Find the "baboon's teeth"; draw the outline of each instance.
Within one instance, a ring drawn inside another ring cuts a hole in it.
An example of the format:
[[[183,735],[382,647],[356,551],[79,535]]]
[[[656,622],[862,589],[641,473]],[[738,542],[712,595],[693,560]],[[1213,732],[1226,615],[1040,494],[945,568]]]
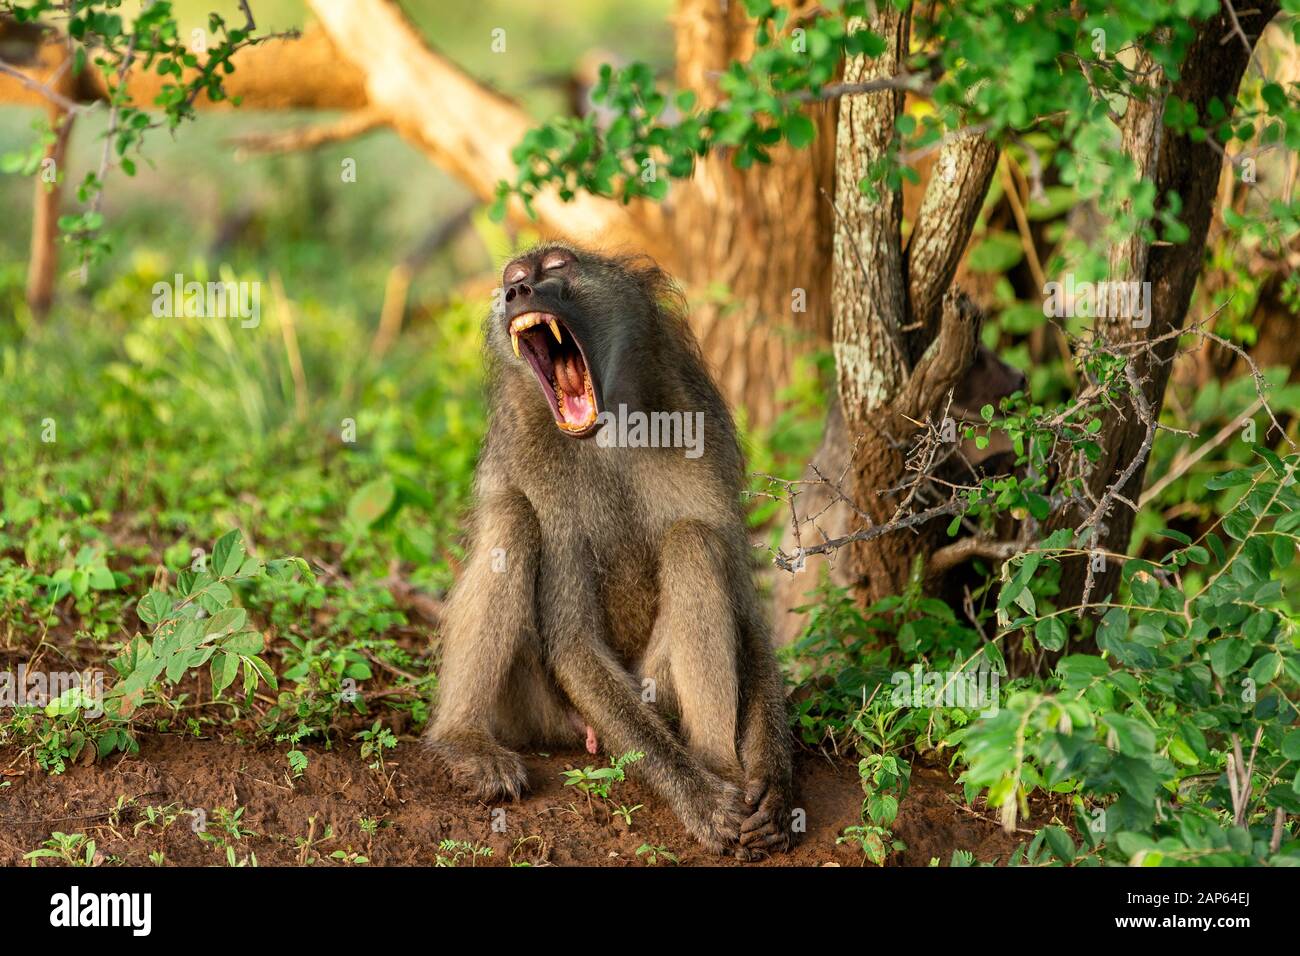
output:
[[[555,318],[549,317],[547,321],[552,332],[557,342],[562,342],[562,336],[557,322]]]
[[[514,353],[517,359],[521,357],[519,340],[518,335],[514,330],[511,330],[510,336]]]
[[[521,332],[539,323],[542,319],[542,314],[537,312],[531,312],[518,316],[512,320],[510,327],[512,332]]]

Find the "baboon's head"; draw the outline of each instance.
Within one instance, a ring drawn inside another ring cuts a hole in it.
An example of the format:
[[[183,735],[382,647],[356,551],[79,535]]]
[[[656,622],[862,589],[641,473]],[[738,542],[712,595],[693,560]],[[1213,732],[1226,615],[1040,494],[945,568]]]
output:
[[[622,404],[641,409],[653,408],[663,364],[680,354],[682,344],[691,342],[677,311],[664,305],[676,296],[671,283],[657,267],[640,260],[607,257],[565,245],[544,244],[508,262],[502,274],[503,314],[494,317],[488,337],[505,362],[530,371],[536,381],[539,399],[547,402],[559,430],[573,437],[586,437],[596,432],[600,412]]]

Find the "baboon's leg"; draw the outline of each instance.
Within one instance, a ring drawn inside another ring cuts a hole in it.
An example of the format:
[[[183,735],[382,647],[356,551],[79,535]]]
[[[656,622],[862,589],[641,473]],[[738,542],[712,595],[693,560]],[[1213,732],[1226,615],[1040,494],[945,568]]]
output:
[[[790,732],[783,680],[777,665],[767,624],[753,595],[738,608],[740,623],[741,726],[740,757],[744,771],[746,804],[753,811],[743,826],[738,854],[743,859],[751,859],[771,851],[788,849],[793,839],[791,813],[792,787]]]
[[[521,758],[498,742],[504,712],[520,690],[512,685],[530,645],[537,647],[535,590],[541,537],[536,515],[526,497],[517,491],[500,491],[484,498],[476,512],[473,545],[468,563],[447,606],[442,631],[443,650],[438,711],[426,735],[430,744],[447,762],[455,779],[485,800],[506,796],[517,798],[526,785],[527,775]]]
[[[652,787],[668,802],[685,826],[705,847],[717,853],[736,846],[745,813],[741,790],[708,769],[691,754],[650,705],[642,702],[637,681],[613,656],[605,639],[604,622],[597,600],[589,550],[574,528],[561,528],[544,544],[543,573],[539,576],[541,628],[547,659],[560,686],[581,716],[593,728],[602,746],[616,755],[637,749],[646,755],[629,769]]]
[[[560,700],[553,680],[541,661],[540,640],[534,630],[528,636],[507,679],[504,693],[492,726],[493,735],[507,746],[522,747],[528,744],[574,746],[587,743],[587,729],[575,713]]]
[[[741,778],[736,746],[739,698],[737,658],[737,627],[726,577],[727,557],[724,544],[714,532],[700,522],[685,520],[673,525],[661,546],[659,568],[659,612],[646,656],[645,673],[655,681],[655,692],[664,708],[678,715],[690,751],[715,773],[738,782]]]

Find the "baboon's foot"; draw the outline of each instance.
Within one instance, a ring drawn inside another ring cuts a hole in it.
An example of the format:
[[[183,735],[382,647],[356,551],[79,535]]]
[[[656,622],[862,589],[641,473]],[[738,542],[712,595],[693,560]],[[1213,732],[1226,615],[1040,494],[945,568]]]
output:
[[[679,811],[679,816],[686,828],[707,851],[717,854],[726,854],[734,851],[740,841],[740,830],[748,815],[743,800],[743,793],[739,788],[709,773],[705,792],[698,800],[691,800]]]
[[[451,772],[453,783],[477,799],[488,802],[504,799],[517,800],[528,787],[527,769],[518,754],[489,740],[461,741],[457,740],[445,741],[433,740],[429,746],[447,765]]]

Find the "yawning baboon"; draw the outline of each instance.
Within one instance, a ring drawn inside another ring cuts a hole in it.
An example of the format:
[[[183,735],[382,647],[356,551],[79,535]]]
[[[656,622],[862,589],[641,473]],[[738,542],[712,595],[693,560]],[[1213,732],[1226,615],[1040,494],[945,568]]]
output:
[[[517,797],[526,785],[526,767],[511,747],[599,743],[607,752],[643,751],[646,757],[630,767],[670,804],[689,831],[709,849],[748,858],[790,843],[790,747],[782,684],[751,575],[750,552],[740,501],[744,467],[732,421],[684,320],[682,299],[662,271],[642,259],[608,257],[568,246],[544,245],[508,263],[503,274],[503,308],[486,321],[492,418],[478,467],[470,554],[445,613],[440,700],[428,737],[458,779],[482,798]]]

